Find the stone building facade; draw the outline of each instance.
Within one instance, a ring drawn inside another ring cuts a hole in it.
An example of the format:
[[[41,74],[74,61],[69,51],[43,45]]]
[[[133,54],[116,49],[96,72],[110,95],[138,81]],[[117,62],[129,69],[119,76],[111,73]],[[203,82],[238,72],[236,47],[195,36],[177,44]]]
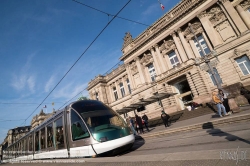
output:
[[[240,104],[244,104],[247,102],[245,98],[239,95],[238,91],[240,86],[250,86],[250,0],[183,0],[160,18],[137,37],[133,39],[130,33],[126,33],[120,59],[124,63],[105,76],[99,75],[89,82],[88,87],[90,98],[100,100],[108,105],[118,112],[127,108],[134,104],[161,93],[178,93],[162,100],[162,105],[165,111],[169,113],[184,109],[190,102],[205,103],[211,101],[211,91],[217,88],[217,81],[225,89],[231,90],[234,94],[233,99],[228,101],[232,108],[236,108]],[[160,102],[155,102],[146,106],[145,112],[151,118],[159,116],[162,109]],[[134,111],[129,111],[128,115],[134,116]]]
[[[52,113],[49,113],[47,114],[43,112],[43,110],[42,108],[39,114],[34,116],[31,121],[31,127],[32,129],[38,126],[45,120],[52,116],[54,113],[55,115],[55,110],[52,111]]]

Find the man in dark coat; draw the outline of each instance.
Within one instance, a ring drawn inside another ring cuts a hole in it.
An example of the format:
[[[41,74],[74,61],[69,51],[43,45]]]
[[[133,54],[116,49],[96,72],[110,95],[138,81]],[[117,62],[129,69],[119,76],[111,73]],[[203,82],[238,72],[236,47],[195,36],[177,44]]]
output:
[[[137,114],[136,116],[136,120],[138,127],[140,131],[140,133],[144,133],[143,128],[142,120],[141,117],[140,118]]]
[[[249,105],[250,103],[250,91],[243,87],[241,87],[240,94],[243,95],[244,95],[244,96],[248,101]]]
[[[165,127],[169,127],[170,126],[168,121],[170,117],[168,114],[163,111],[162,110],[161,119],[162,119],[165,126]]]
[[[148,125],[148,118],[146,114],[144,112],[144,116],[143,114],[142,119],[144,120],[144,124],[148,132],[149,132]]]

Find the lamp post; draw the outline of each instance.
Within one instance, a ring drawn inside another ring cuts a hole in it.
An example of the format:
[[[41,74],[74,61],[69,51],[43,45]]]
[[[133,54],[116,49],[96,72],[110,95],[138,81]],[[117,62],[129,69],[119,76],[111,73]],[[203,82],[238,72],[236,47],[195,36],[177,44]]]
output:
[[[212,76],[214,79],[216,83],[218,89],[221,89],[222,88],[220,82],[219,83],[218,79],[215,74],[214,71],[211,66],[210,61],[206,55],[206,54],[203,49],[196,35],[193,30],[192,25],[191,27],[191,23],[188,24],[188,25],[192,34],[193,34],[195,39],[199,46],[204,56],[204,61],[207,65],[209,69],[210,73],[211,71]]]

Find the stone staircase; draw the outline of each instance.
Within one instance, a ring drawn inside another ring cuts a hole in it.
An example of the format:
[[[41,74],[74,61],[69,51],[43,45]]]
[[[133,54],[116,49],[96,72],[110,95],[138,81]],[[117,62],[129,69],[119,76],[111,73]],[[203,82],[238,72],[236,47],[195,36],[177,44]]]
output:
[[[209,105],[208,107],[208,105],[204,107],[198,107],[195,109],[191,111],[185,110],[187,109],[183,110],[170,114],[168,115],[170,115],[170,119],[169,119],[171,122],[172,123],[179,121],[190,119],[201,116],[208,114],[215,113],[217,112],[214,106]],[[149,122],[149,126],[151,127],[158,126],[163,124],[161,117],[157,117],[159,118],[150,119]]]

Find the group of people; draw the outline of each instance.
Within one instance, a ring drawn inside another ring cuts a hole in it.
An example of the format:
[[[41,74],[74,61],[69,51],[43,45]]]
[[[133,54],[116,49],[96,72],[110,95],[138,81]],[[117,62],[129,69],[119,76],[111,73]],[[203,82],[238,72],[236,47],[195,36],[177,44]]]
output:
[[[127,120],[127,122],[129,125],[134,134],[134,135],[138,135],[138,134],[140,130],[140,134],[143,134],[144,132],[144,131],[143,127],[144,125],[148,132],[150,131],[148,127],[148,118],[146,114],[144,113],[145,114],[141,117],[137,115],[136,114],[135,118],[128,117]]]
[[[224,91],[221,89],[219,89],[217,93],[217,91],[213,91],[212,93],[212,97],[213,101],[215,104],[217,108],[219,116],[222,117],[223,117],[221,113],[221,111],[223,112],[224,116],[230,115],[232,112],[228,103],[228,95],[230,95],[226,92],[222,92]]]

